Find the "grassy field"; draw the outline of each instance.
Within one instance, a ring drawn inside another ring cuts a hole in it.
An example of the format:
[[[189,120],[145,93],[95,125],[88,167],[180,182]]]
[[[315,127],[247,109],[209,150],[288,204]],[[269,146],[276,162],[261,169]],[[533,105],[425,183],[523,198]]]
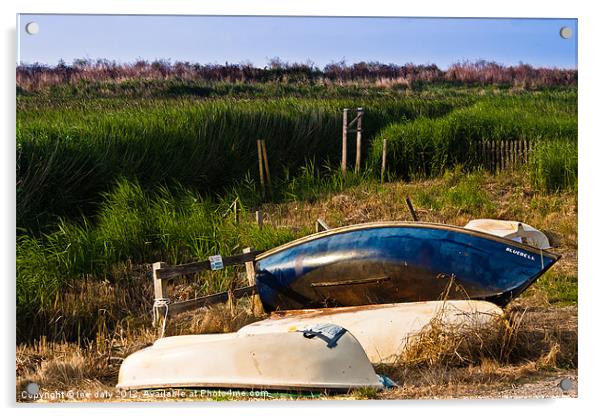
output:
[[[473,359],[460,363],[443,359],[382,370],[394,378],[407,380],[403,392],[376,394],[380,398],[457,394],[447,388],[456,382],[470,390],[486,383],[502,386],[528,377],[576,371],[577,235],[577,90],[573,85],[531,90],[517,87],[433,85],[400,88],[394,83],[277,84],[216,82],[208,93],[182,87],[179,81],[164,80],[148,86],[149,95],[139,80],[120,82],[101,80],[86,84],[61,84],[17,94],[17,385],[38,379],[49,389],[74,381],[89,388],[114,385],[119,361],[157,336],[149,329],[152,300],[151,263],[159,260],[172,264],[194,261],[218,253],[226,255],[240,252],[246,246],[264,250],[313,232],[315,219],[323,217],[330,226],[387,220],[409,220],[404,197],[410,196],[421,220],[461,225],[474,218],[519,219],[545,232],[562,260],[508,308],[508,313],[538,313],[549,325],[537,328],[538,318],[524,320],[513,347],[500,360],[494,337],[490,341],[493,353],[475,358],[474,351],[464,351]],[[234,316],[220,308],[185,316],[169,325],[169,334],[231,331],[263,316],[243,300],[238,303]],[[341,109],[360,106],[365,107],[363,165],[360,174],[340,174]],[[528,164],[496,174],[485,171],[476,148],[480,141],[526,139],[536,143]],[[240,267],[218,273],[202,274],[170,289],[178,300],[224,289],[239,278]],[[274,189],[270,199],[262,198],[258,183],[256,142],[266,140]],[[382,140],[387,139],[388,150],[386,182],[379,180]],[[259,228],[252,216],[255,209],[264,211],[264,226]],[[371,398],[376,392],[358,392],[350,398]],[[242,210],[238,222],[232,208],[234,201]],[[447,334],[451,350],[458,340]]]
[[[265,139],[273,173],[278,178],[294,172],[308,160],[314,159],[320,164],[337,159],[340,152],[340,114],[342,107],[354,105],[354,99],[222,99],[202,101],[192,99],[152,100],[105,99],[62,101],[23,97],[18,101],[17,137],[18,225],[29,228],[43,228],[51,217],[92,213],[101,193],[109,191],[117,179],[122,177],[139,181],[146,189],[162,185],[172,188],[178,184],[206,194],[215,194],[243,179],[247,173],[256,171],[256,140]],[[366,106],[365,134],[368,139],[389,123],[419,117],[437,117],[474,100],[470,96],[429,98],[417,97],[372,98],[362,99],[362,105]]]
[[[451,333],[437,334],[439,348],[413,351],[417,356],[393,366],[377,369],[403,385],[392,392],[358,391],[342,397],[359,399],[382,398],[468,397],[494,395],[513,386],[561,377],[574,377],[577,366],[577,194],[571,191],[549,194],[538,191],[530,185],[528,177],[521,171],[496,176],[483,172],[466,173],[453,169],[439,178],[406,183],[398,182],[381,184],[375,181],[357,179],[357,183],[342,190],[331,188],[330,181],[323,179],[323,192],[311,202],[295,200],[287,202],[262,204],[266,222],[262,230],[256,226],[252,215],[243,215],[239,226],[225,218],[232,233],[239,236],[270,235],[274,240],[264,242],[269,245],[311,233],[316,218],[322,217],[332,226],[379,220],[410,220],[404,197],[410,195],[421,220],[462,225],[474,217],[519,218],[544,231],[550,237],[555,251],[563,256],[557,265],[507,308],[507,319],[515,325],[507,344],[500,343],[508,327],[502,325],[493,333],[476,333],[473,337],[485,337],[487,349],[480,353],[472,343]],[[36,319],[47,326],[24,329],[47,335],[34,342],[25,343],[18,347],[18,371],[19,387],[34,380],[50,391],[71,386],[91,391],[108,389],[113,392],[120,361],[155,338],[157,333],[150,329],[152,284],[147,274],[151,264],[127,260],[109,267],[105,279],[77,277],[69,281],[52,304],[43,308],[43,312]],[[243,299],[238,302],[233,315],[226,307],[219,307],[183,315],[170,321],[166,331],[168,335],[233,331],[265,316]],[[229,275],[201,274],[193,281],[169,286],[175,301],[224,287],[240,270],[233,270]],[[194,236],[179,231],[175,236],[183,246],[194,241]],[[425,346],[432,345],[432,333],[423,335]],[[224,231],[221,235],[224,250],[228,248]],[[70,340],[56,342],[67,335],[72,335]],[[24,338],[32,339],[30,334],[23,332]],[[455,355],[459,347],[462,360]],[[520,388],[511,394],[521,394]],[[251,242],[243,239],[241,245]]]
[[[563,93],[544,93],[535,95],[505,96],[486,97],[473,105],[457,109],[435,120],[431,118],[419,117],[410,122],[404,121],[391,124],[380,132],[371,146],[370,162],[376,167],[380,164],[382,151],[382,140],[388,140],[389,174],[406,178],[416,175],[430,176],[439,175],[445,170],[460,164],[466,167],[477,167],[483,163],[478,150],[482,142],[516,139],[526,139],[544,143],[535,155],[536,164],[547,168],[532,168],[534,177],[541,181],[541,185],[551,190],[569,186],[576,186],[576,178],[559,178],[550,172],[540,170],[545,169],[555,170],[556,161],[544,155],[552,153],[562,155],[568,152],[566,158],[575,157],[575,167],[561,165],[561,169],[576,174],[577,110],[576,91]]]

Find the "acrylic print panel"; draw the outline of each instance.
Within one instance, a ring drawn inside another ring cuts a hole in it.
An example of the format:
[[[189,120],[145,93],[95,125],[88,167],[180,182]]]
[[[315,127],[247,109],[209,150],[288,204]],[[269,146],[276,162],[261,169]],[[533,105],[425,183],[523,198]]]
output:
[[[96,402],[205,400],[478,398],[487,397],[575,397],[577,393],[577,19],[517,19],[64,15],[22,14],[17,19],[17,356],[17,401],[30,403],[78,401]]]

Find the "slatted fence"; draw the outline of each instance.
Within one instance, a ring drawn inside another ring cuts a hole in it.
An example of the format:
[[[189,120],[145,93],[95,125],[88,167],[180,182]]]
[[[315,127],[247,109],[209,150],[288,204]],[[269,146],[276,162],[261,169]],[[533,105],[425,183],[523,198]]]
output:
[[[530,153],[534,147],[533,141],[525,140],[507,140],[485,141],[479,142],[477,150],[481,165],[486,169],[494,173],[502,170],[513,169],[521,165],[528,163]]]

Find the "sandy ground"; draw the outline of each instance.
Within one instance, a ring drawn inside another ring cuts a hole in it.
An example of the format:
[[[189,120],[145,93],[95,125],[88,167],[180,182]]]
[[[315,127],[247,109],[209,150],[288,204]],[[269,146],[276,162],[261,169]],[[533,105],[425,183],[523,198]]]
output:
[[[383,394],[383,398],[388,399],[511,399],[540,399],[563,398],[576,398],[578,394],[578,379],[576,370],[569,370],[547,375],[539,375],[527,378],[508,385],[481,385],[475,386],[465,385],[446,387],[434,386],[430,389],[423,388],[416,390],[412,388],[392,390]]]
[[[488,397],[493,398],[544,398],[577,397],[578,393],[578,379],[576,371],[567,371],[567,372],[549,377],[545,377],[539,380],[525,383],[525,384],[513,386],[500,390],[493,390],[489,392]]]

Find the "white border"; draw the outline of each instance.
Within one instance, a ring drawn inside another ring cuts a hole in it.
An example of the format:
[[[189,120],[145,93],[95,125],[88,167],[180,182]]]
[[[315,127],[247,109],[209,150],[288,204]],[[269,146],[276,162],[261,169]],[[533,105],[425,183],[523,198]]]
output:
[[[176,411],[183,414],[214,413],[223,409],[231,412],[250,411],[265,414],[304,414],[318,410],[333,412],[364,412],[371,407],[379,407],[381,412],[409,412],[483,414],[492,415],[527,410],[549,414],[576,414],[593,404],[600,395],[597,391],[600,381],[600,323],[599,298],[602,293],[597,265],[600,229],[600,186],[598,182],[601,151],[599,128],[601,69],[599,42],[602,38],[600,16],[592,2],[506,0],[502,2],[432,0],[425,2],[408,1],[400,2],[344,0],[321,1],[311,0],[293,2],[234,0],[215,2],[176,0],[93,0],[81,1],[59,0],[23,0],[9,4],[2,2],[3,46],[2,74],[3,96],[0,100],[3,130],[2,145],[3,187],[4,197],[2,221],[2,263],[14,274],[15,190],[14,186],[15,82],[14,66],[16,47],[15,25],[17,13],[57,13],[269,15],[384,16],[498,17],[547,17],[579,19],[579,132],[580,138],[579,251],[579,351],[579,400],[458,401],[398,402],[339,402],[266,403],[258,407],[225,403],[180,407],[176,410],[167,409],[165,405],[144,406],[144,413],[159,414]],[[10,272],[3,272],[5,335],[2,339],[2,388],[4,406],[11,406],[14,399],[14,283]],[[104,414],[108,408],[71,407],[47,409],[42,411],[64,415],[85,412]],[[31,408],[14,409],[10,412],[33,413]]]

